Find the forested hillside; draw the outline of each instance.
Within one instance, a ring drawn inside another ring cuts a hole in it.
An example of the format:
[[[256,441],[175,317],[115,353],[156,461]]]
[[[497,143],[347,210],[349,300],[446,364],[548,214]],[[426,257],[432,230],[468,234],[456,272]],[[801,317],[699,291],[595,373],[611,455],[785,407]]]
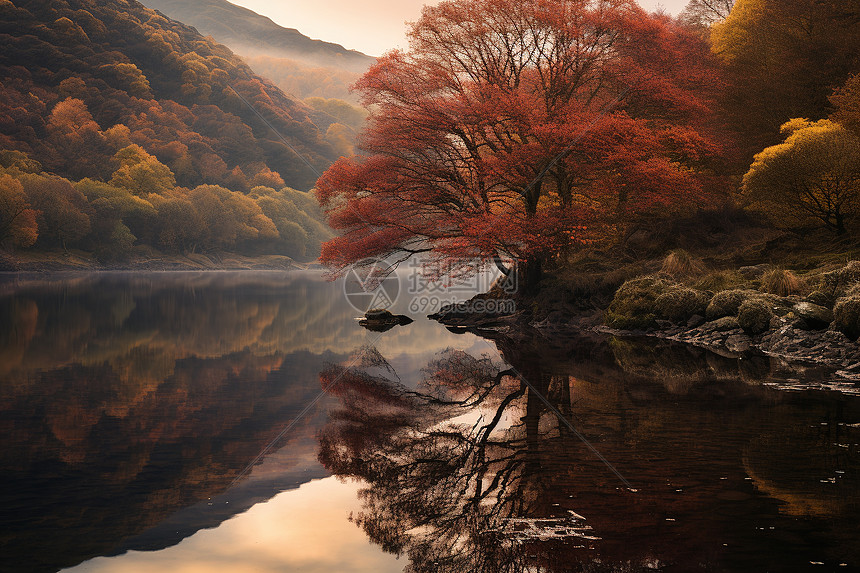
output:
[[[7,150],[0,155],[0,242],[4,247],[77,248],[115,259],[142,245],[165,252],[228,250],[252,254],[278,253],[301,258],[314,258],[320,240],[329,234],[311,197],[288,187],[306,190],[339,152],[324,138],[333,121],[330,115],[312,109],[256,75],[227,48],[199,35],[193,28],[168,19],[132,0],[35,2],[0,0],[0,76],[0,150]]]

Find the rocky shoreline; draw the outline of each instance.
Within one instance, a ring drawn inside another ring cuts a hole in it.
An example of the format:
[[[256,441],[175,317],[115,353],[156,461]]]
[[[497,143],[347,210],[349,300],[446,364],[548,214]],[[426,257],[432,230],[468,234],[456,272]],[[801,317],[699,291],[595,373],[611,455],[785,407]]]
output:
[[[754,355],[761,355],[789,362],[824,366],[833,369],[836,376],[844,379],[860,381],[860,346],[841,333],[832,330],[814,331],[798,329],[786,320],[780,328],[757,335],[750,335],[737,325],[736,321],[718,319],[691,328],[686,326],[672,326],[663,330],[633,331],[618,330],[602,325],[593,327],[593,331],[618,337],[653,337],[688,344],[705,349],[728,358],[740,359]]]
[[[519,315],[459,317],[453,320],[440,315],[431,316],[450,329],[460,332],[470,332],[492,338],[499,336],[515,337],[522,328],[535,331],[545,339],[559,341],[578,338],[587,333],[629,339],[651,338],[670,341],[703,349],[728,359],[742,360],[757,357],[765,357],[797,366],[823,367],[834,377],[847,382],[860,382],[860,345],[850,340],[842,333],[832,330],[811,331],[797,328],[788,320],[783,319],[780,328],[757,335],[747,334],[732,317],[702,322],[696,326],[680,325],[667,325],[663,328],[640,330],[624,330],[602,325],[602,312],[562,316],[556,313],[553,321],[529,322]]]
[[[449,327],[485,335],[515,336],[519,329],[532,329],[548,340],[561,340],[589,332],[622,338],[651,338],[667,340],[704,349],[729,359],[764,357],[786,363],[826,368],[833,376],[846,382],[860,382],[860,345],[854,337],[858,318],[851,308],[860,290],[860,263],[852,262],[843,267],[822,271],[803,277],[805,292],[781,295],[763,291],[761,276],[767,271],[765,265],[751,272],[757,273],[749,282],[715,292],[700,290],[666,276],[646,276],[627,281],[617,291],[612,301],[604,308],[585,311],[563,296],[552,296],[537,317],[529,301],[518,301],[518,312],[505,316],[456,312],[454,308],[444,309],[430,317]]]

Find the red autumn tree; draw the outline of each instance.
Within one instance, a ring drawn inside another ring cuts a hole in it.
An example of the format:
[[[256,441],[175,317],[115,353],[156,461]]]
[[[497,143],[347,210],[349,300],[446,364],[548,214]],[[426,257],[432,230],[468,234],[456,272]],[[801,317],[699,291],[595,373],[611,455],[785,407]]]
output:
[[[585,239],[622,236],[644,215],[688,206],[701,190],[693,174],[718,148],[701,131],[709,107],[692,92],[712,84],[709,52],[704,43],[665,17],[645,14],[632,0],[450,0],[426,9],[411,31],[409,52],[390,51],[356,84],[372,114],[361,141],[362,156],[338,160],[317,183],[317,196],[328,212],[329,224],[343,234],[324,245],[321,260],[338,271],[369,257],[406,257],[415,252],[429,252],[440,262],[508,260],[525,269],[527,280],[538,278],[540,269]]]

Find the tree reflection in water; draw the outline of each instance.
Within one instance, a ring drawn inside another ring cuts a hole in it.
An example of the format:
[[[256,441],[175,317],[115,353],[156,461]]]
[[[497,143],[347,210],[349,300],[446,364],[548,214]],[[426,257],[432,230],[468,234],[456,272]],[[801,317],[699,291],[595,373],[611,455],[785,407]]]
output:
[[[384,550],[408,557],[406,573],[432,572],[701,571],[799,570],[813,562],[856,563],[859,497],[857,490],[857,448],[837,457],[805,454],[829,447],[818,434],[802,445],[786,428],[810,427],[825,418],[836,424],[860,416],[857,399],[834,393],[784,393],[761,384],[771,374],[765,361],[755,368],[696,350],[630,342],[580,340],[574,355],[557,362],[542,345],[495,341],[506,360],[631,480],[638,491],[629,491],[515,374],[488,356],[476,357],[460,351],[445,351],[424,369],[424,378],[414,390],[402,382],[384,357],[373,349],[362,349],[362,359],[351,367],[329,366],[320,374],[322,385],[341,400],[320,435],[320,461],[335,475],[363,480],[362,509],[351,518]],[[817,485],[819,472],[840,476],[841,482],[799,489],[775,476],[781,487],[758,481],[788,463]],[[801,516],[794,507],[826,508]],[[770,451],[755,448],[766,437]],[[859,434],[843,424],[841,432]]]
[[[321,461],[338,476],[360,478],[371,485],[362,492],[363,510],[352,518],[384,550],[409,556],[408,572],[504,572],[569,570],[571,552],[589,551],[597,537],[584,518],[549,501],[554,499],[552,478],[543,469],[553,441],[567,438],[564,425],[541,417],[546,409],[538,397],[509,369],[503,369],[487,356],[477,358],[461,351],[446,351],[424,369],[425,377],[415,392],[404,387],[386,360],[373,349],[364,349],[364,358],[352,367],[330,366],[320,374],[323,385],[340,398],[344,407],[333,413],[321,436]],[[562,411],[570,412],[569,384],[564,380],[534,372],[530,382]]]

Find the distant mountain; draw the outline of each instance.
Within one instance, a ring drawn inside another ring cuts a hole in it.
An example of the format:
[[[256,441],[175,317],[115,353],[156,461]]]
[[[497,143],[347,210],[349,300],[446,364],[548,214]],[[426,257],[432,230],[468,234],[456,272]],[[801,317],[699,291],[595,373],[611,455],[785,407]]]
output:
[[[357,105],[361,102],[359,95],[351,91],[351,87],[361,77],[361,73],[337,67],[316,65],[296,58],[289,58],[264,54],[249,54],[238,51],[237,53],[260,75],[270,80],[284,91],[307,102],[307,98],[320,97],[329,99],[333,98],[349,102],[353,105]]]
[[[340,45],[309,38],[295,29],[282,27],[268,18],[243,7],[238,6],[224,0],[144,0],[144,4],[170,17],[195,27],[204,35],[209,35],[242,55],[257,55],[261,54],[295,59],[320,66],[333,67],[359,73],[363,73],[376,59],[355,50],[349,50]]]

